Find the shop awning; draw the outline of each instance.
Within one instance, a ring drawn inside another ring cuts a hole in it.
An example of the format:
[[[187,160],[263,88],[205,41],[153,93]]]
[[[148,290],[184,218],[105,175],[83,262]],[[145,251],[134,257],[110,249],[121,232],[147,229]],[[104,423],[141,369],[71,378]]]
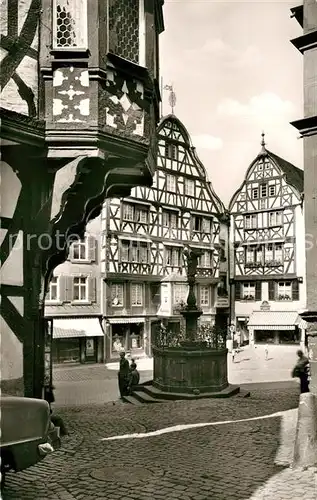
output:
[[[96,318],[69,318],[65,319],[53,319],[53,339],[64,338],[91,337],[103,337],[104,335],[98,319]]]
[[[122,318],[107,318],[107,321],[111,324],[129,324],[144,323],[144,317],[137,317],[133,318],[129,317],[125,318],[120,317]]]
[[[297,312],[291,312],[269,311],[254,311],[250,317],[250,319],[248,323],[248,327],[252,327],[253,329],[266,330],[294,330],[296,325],[301,328],[305,328],[303,321],[300,317]]]

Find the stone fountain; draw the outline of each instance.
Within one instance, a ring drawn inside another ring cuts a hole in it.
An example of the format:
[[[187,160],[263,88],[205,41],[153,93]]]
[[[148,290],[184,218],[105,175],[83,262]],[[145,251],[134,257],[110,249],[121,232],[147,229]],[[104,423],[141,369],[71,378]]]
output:
[[[161,399],[183,399],[203,397],[226,397],[239,392],[239,387],[228,385],[227,372],[227,351],[226,347],[214,348],[210,347],[206,342],[198,338],[198,319],[203,313],[197,306],[194,290],[198,261],[201,252],[196,249],[186,248],[184,252],[186,260],[187,281],[189,289],[186,305],[181,311],[186,323],[185,339],[176,346],[161,346],[153,347],[154,367],[153,385],[154,397],[158,397],[158,390]],[[151,394],[149,385],[145,391]]]

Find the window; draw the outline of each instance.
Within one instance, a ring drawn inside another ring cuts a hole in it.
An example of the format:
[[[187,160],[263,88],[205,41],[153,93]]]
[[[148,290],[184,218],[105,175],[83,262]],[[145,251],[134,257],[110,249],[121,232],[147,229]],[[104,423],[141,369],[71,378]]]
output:
[[[147,223],[148,221],[148,210],[143,208],[136,207],[135,210],[135,221],[138,222],[143,223]]]
[[[243,300],[255,300],[255,283],[243,283],[242,286],[242,296]]]
[[[73,300],[76,301],[87,301],[88,299],[88,281],[87,277],[74,277],[73,280]]]
[[[121,244],[121,262],[128,262],[129,260],[129,242],[127,241],[122,241]]]
[[[138,1],[134,0],[122,0],[120,1],[109,2],[109,10],[108,14],[109,24],[109,43],[111,52],[123,58],[140,65],[145,65],[144,56],[145,49],[144,42],[145,37],[143,32],[145,31],[144,25],[144,4],[143,0]]]
[[[70,48],[87,49],[87,0],[53,0],[53,49],[60,49],[69,50]]]
[[[265,183],[260,185],[260,189],[261,197],[266,197],[267,195],[267,184]]]
[[[173,302],[174,304],[178,304],[184,302],[186,302],[187,298],[188,288],[186,284],[174,284],[173,291]]]
[[[171,192],[175,192],[176,190],[176,177],[173,175],[167,174],[166,179],[166,190]]]
[[[211,266],[211,252],[207,250],[208,251],[204,251],[204,252],[198,259],[198,266],[204,268],[210,268]]]
[[[176,229],[177,227],[177,215],[176,213],[171,211],[163,210],[162,215],[162,224],[164,227],[168,227],[172,229]]]
[[[274,260],[278,262],[282,262],[283,260],[283,245],[281,244],[277,244],[275,245]]]
[[[58,301],[59,299],[59,277],[55,276],[53,276],[49,284],[49,287],[47,299],[49,301]]]
[[[131,305],[134,306],[142,306],[143,302],[143,284],[131,284]]]
[[[79,240],[72,243],[71,250],[71,260],[86,261],[88,260],[88,249],[87,240],[81,241]]]
[[[112,284],[111,287],[111,302],[113,306],[123,306],[123,284]]]
[[[134,206],[130,204],[124,203],[123,206],[123,219],[129,221],[133,221],[134,219]]]
[[[165,146],[165,157],[169,159],[175,160],[176,158],[176,153],[177,149],[175,144],[167,143],[166,141]]]
[[[273,260],[273,246],[272,244],[268,244],[265,250],[265,262],[272,262]]]
[[[277,290],[278,300],[291,300],[292,296],[292,283],[289,281],[281,281],[283,282],[278,282]]]
[[[254,249],[254,247],[248,247],[246,250],[246,263],[253,263],[254,261],[255,254]]]
[[[200,289],[200,305],[203,306],[209,306],[209,301],[210,291],[209,286],[201,286]]]
[[[148,256],[149,256],[147,243],[140,242],[136,241],[121,241],[121,262],[145,263],[148,263]]]
[[[282,212],[278,211],[276,212],[269,212],[269,226],[278,226],[282,224]]]
[[[122,216],[123,220],[128,221],[142,223],[147,224],[148,222],[148,209],[140,206],[135,206],[131,204],[125,203],[123,205],[123,209]]]
[[[193,231],[197,232],[201,232],[202,228],[202,217],[200,216],[194,216],[193,221]]]
[[[194,196],[194,181],[190,179],[185,179],[185,186],[184,184],[185,191],[185,195],[192,196]]]
[[[257,215],[255,214],[251,214],[253,215],[246,215],[245,218],[245,229],[250,229],[257,228]]]
[[[256,262],[258,263],[262,263],[263,261],[263,248],[264,247],[260,246],[256,248]]]
[[[275,196],[276,192],[276,186],[274,185],[269,185],[269,196]]]
[[[258,199],[259,195],[259,191],[258,188],[252,188],[252,199]]]
[[[203,217],[202,220],[202,232],[206,234],[212,233],[211,232],[211,219]]]
[[[181,257],[179,248],[171,247],[173,248],[166,248],[166,265],[169,266],[173,266],[177,267],[180,266]]]

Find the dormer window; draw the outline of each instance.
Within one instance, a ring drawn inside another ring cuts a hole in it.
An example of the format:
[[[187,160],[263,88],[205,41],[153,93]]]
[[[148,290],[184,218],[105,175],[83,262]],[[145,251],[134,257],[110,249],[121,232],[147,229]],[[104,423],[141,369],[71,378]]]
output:
[[[58,50],[64,50],[77,49],[84,50],[88,48],[87,31],[87,0],[53,0],[53,49]]]
[[[262,198],[267,197],[268,189],[267,190],[267,185],[268,184],[264,183],[260,185],[260,194]]]
[[[252,199],[258,199],[259,196],[259,192],[258,188],[253,188],[252,191]]]
[[[115,0],[110,3],[108,12],[109,34],[109,51],[127,60],[142,66],[146,66],[145,55],[145,27],[144,0]],[[72,2],[76,0],[69,0]]]
[[[270,185],[269,188],[269,196],[275,196],[276,192],[276,186],[274,185]]]

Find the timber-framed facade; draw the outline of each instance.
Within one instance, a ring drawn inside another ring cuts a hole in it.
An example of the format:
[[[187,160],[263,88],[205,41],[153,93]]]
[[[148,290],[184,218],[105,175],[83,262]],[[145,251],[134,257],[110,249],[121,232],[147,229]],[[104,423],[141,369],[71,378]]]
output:
[[[264,137],[262,133],[261,151],[248,168],[244,181],[232,198],[229,207],[231,218],[230,239],[231,243],[232,263],[230,271],[232,298],[234,302],[234,322],[239,342],[262,343],[304,343],[305,322],[297,315],[306,307],[304,206],[303,195],[303,171],[266,149]]]
[[[33,0],[2,3],[1,44],[3,56],[1,63],[1,155],[2,198],[1,215],[1,272],[2,390],[42,398],[45,379],[44,353],[49,356],[49,334],[44,315],[44,299],[54,268],[65,260],[74,237],[83,238],[86,224],[100,213],[104,198],[111,196],[127,196],[134,185],[150,185],[155,166],[156,148],[155,132],[159,116],[159,53],[158,38],[164,27],[162,8],[165,0],[138,1],[127,18],[123,15],[128,6],[124,0],[96,0],[92,9],[87,0]]]
[[[135,357],[138,353],[150,355],[154,332],[158,322],[163,321],[170,330],[178,331],[182,320],[180,309],[187,297],[187,290],[183,251],[186,246],[202,249],[197,276],[197,299],[203,313],[201,320],[212,324],[217,320],[227,324],[229,302],[226,294],[227,274],[227,250],[228,222],[223,205],[216,195],[192,144],[188,133],[183,124],[172,114],[162,119],[158,129],[158,153],[157,166],[151,187],[135,187],[128,198],[106,200],[102,214],[102,242],[101,271],[104,284],[102,305],[105,330],[107,334],[107,360],[116,357],[120,348],[128,349]]]

